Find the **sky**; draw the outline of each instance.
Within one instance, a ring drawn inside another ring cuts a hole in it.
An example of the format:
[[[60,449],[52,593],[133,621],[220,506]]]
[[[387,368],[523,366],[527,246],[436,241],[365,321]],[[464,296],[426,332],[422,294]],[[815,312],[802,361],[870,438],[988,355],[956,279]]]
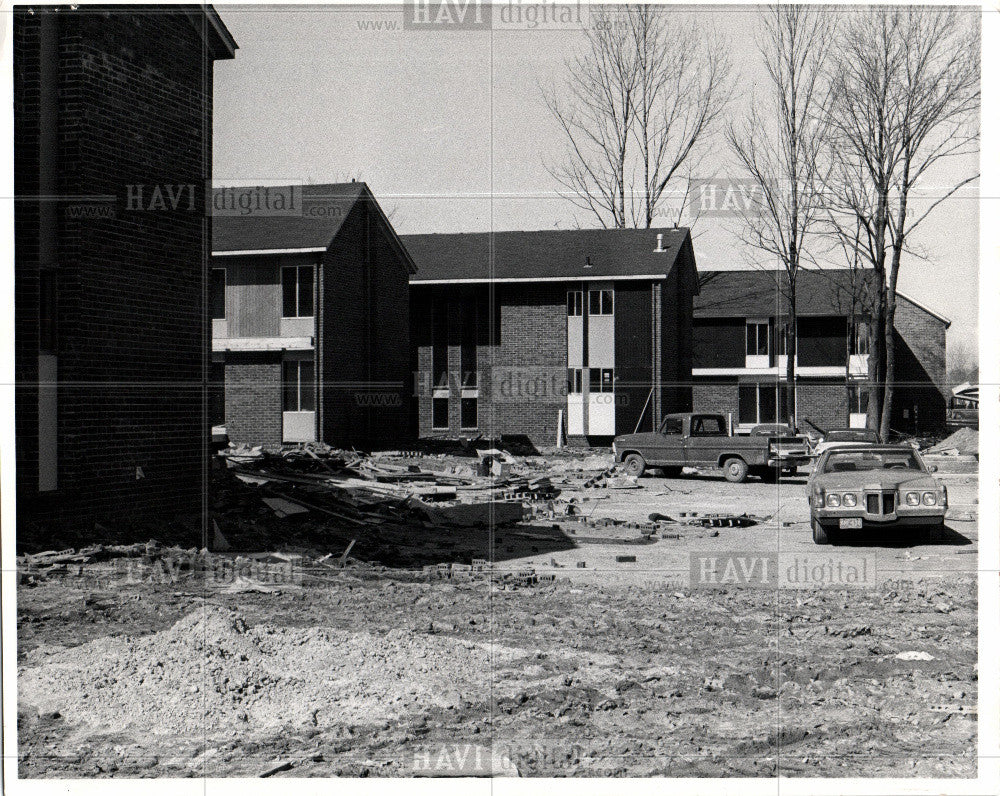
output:
[[[569,77],[567,60],[583,52],[586,37],[577,23],[549,30],[469,30],[404,28],[401,7],[215,6],[239,45],[235,60],[215,63],[214,178],[217,184],[323,183],[358,179],[367,182],[401,234],[415,233],[588,227],[597,225],[563,197],[548,168],[562,162],[566,145],[542,97],[543,89],[559,86]],[[914,234],[913,243],[923,256],[903,259],[899,289],[953,321],[948,333],[950,354],[976,352],[978,315],[978,190],[974,185],[941,204]],[[738,121],[754,97],[764,91],[762,63],[756,45],[760,20],[755,6],[718,7],[696,12],[697,23],[726,37],[735,67],[736,97],[726,113]],[[700,269],[752,267],[753,255],[737,237],[737,219],[700,217],[693,227],[696,260]],[[740,176],[720,135],[705,143],[708,154],[701,166],[711,177]],[[952,174],[966,175],[978,169],[978,158],[967,157],[929,175],[928,185],[946,184]]]

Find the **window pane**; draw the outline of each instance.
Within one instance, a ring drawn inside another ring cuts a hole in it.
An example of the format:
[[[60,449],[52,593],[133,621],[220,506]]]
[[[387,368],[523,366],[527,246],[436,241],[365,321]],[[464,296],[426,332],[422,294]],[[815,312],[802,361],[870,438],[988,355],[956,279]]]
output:
[[[298,411],[298,363],[295,361],[285,361],[283,364],[283,411],[288,412]]]
[[[777,387],[773,384],[761,384],[759,387],[759,400],[760,404],[759,423],[775,423],[777,420]]]
[[[217,268],[213,268],[210,289],[211,293],[210,300],[212,319],[225,319],[225,298],[226,274],[225,269]]]
[[[461,398],[461,427],[465,429],[473,429],[478,427],[478,399],[474,398]]]
[[[746,353],[748,356],[752,356],[756,354],[757,347],[756,338],[756,324],[747,324],[746,329]]]
[[[212,361],[210,365],[209,380],[209,405],[210,425],[222,425],[225,421],[225,367],[224,362]]]
[[[678,435],[682,433],[683,429],[683,422],[679,419],[672,419],[668,418],[664,423],[662,433],[668,435]]]
[[[298,317],[312,317],[314,313],[313,310],[313,295],[314,291],[313,278],[313,272],[314,270],[312,266],[303,266],[298,269],[299,290],[298,313]]]
[[[757,405],[756,384],[740,384],[738,388],[738,413],[739,423],[744,424],[757,424]]]
[[[601,382],[600,369],[594,368],[589,368],[589,388],[591,393],[600,392]]]
[[[315,387],[314,383],[315,377],[314,361],[309,360],[299,362],[299,369],[300,387],[299,391],[300,397],[300,411],[315,411]]]
[[[435,429],[446,429],[448,426],[448,398],[432,398],[432,427]]]
[[[296,317],[297,299],[297,278],[296,280],[297,269],[293,267],[284,267],[282,271],[283,317]]]
[[[602,291],[602,310],[604,314],[613,314],[613,291],[609,290]]]
[[[589,314],[594,315],[599,315],[601,312],[600,304],[601,300],[601,291],[593,290],[589,292]]]
[[[567,312],[568,316],[576,316],[580,314],[578,306],[579,298],[578,292],[574,291],[567,291]]]

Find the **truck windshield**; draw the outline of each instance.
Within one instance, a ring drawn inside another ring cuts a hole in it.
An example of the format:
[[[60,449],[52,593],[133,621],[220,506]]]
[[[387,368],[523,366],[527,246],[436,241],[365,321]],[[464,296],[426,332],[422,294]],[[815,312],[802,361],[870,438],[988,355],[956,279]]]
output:
[[[829,454],[823,470],[824,473],[841,472],[870,471],[900,469],[922,471],[920,463],[912,452],[900,451],[886,451],[878,452],[855,451],[851,452],[837,452]]]

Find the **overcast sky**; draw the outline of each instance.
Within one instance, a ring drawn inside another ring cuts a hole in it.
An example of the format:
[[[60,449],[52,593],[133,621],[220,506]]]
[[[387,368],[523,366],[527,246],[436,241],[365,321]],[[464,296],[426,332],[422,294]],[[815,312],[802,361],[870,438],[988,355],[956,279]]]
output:
[[[214,177],[221,184],[337,182],[355,178],[368,182],[400,233],[569,228],[596,224],[562,196],[546,167],[561,161],[565,145],[542,99],[541,88],[557,85],[567,77],[566,59],[583,51],[584,35],[578,27],[555,30],[435,31],[403,29],[399,7],[339,8],[216,6],[239,45],[235,60],[215,64]],[[927,258],[904,260],[899,289],[953,320],[948,346],[975,350],[978,317],[978,191],[972,188],[942,204],[917,232],[914,241]],[[754,7],[698,12],[699,24],[715,28],[728,39],[738,72],[738,98],[728,112],[738,118],[755,91],[763,91],[761,62],[755,43],[759,19]],[[695,253],[700,269],[750,267],[751,254],[735,237],[733,219],[700,218],[695,225]],[[738,176],[720,138],[715,141],[703,169],[718,176]],[[946,182],[950,174],[965,175],[979,166],[971,157],[931,176],[930,182]]]

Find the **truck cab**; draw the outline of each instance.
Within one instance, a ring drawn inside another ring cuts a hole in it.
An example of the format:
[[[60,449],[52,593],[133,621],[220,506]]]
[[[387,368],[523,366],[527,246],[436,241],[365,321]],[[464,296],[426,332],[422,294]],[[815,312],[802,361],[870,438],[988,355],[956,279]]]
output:
[[[781,473],[794,474],[796,468],[810,461],[803,440],[793,436],[734,436],[725,415],[709,413],[681,413],[664,415],[656,431],[617,436],[612,445],[616,461],[624,463],[627,474],[639,476],[649,466],[662,468],[667,476],[678,476],[683,467],[721,467],[727,480],[741,483],[751,474],[768,481],[776,480]]]

